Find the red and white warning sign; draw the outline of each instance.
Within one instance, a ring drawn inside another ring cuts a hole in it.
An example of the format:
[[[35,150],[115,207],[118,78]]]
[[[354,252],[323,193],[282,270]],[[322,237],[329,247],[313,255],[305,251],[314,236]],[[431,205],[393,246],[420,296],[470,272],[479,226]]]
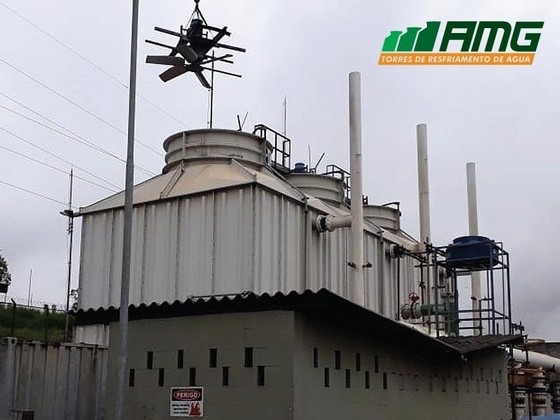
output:
[[[171,387],[170,404],[170,417],[203,417],[203,387]]]

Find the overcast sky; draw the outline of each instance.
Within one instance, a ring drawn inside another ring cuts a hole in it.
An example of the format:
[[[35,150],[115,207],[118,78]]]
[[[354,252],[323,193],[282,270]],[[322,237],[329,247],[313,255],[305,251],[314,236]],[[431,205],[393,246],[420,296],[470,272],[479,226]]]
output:
[[[560,148],[558,144],[560,97],[558,77],[560,26],[560,3],[542,0],[388,1],[201,0],[200,7],[211,25],[228,26],[233,35],[224,42],[247,47],[247,54],[237,54],[232,70],[244,74],[242,79],[216,76],[214,127],[237,128],[236,115],[248,114],[245,130],[260,122],[281,129],[282,103],[287,96],[287,131],[293,142],[292,162],[307,159],[309,145],[314,161],[325,151],[323,163],[348,167],[347,80],[349,71],[361,71],[362,84],[365,191],[372,203],[402,202],[403,229],[418,237],[418,217],[416,165],[416,123],[428,123],[433,243],[444,246],[467,231],[465,162],[474,161],[477,165],[480,233],[502,242],[511,255],[514,320],[523,320],[532,336],[559,341],[560,296],[556,260],[560,223],[554,220],[559,210]],[[105,197],[124,185],[124,163],[104,152],[125,159],[131,10],[130,1],[0,0],[0,212],[0,251],[8,261],[13,280],[9,295],[27,299],[29,272],[33,269],[33,299],[56,303],[65,301],[67,248],[66,219],[59,214],[68,198],[68,172],[72,163],[77,174],[110,190],[75,179],[74,205],[84,206]],[[477,66],[409,67],[377,66],[377,58],[388,32],[422,25],[431,20],[545,20],[534,66]],[[175,29],[187,21],[195,4],[191,1],[168,0],[140,1],[137,138],[136,157],[136,182],[146,179],[163,168],[163,139],[177,131],[207,126],[207,93],[191,73],[165,84],[157,78],[163,67],[145,64],[146,54],[161,54],[161,50],[142,41],[147,38],[172,43],[176,40],[153,31],[154,25]],[[78,284],[79,221],[76,238],[73,288]],[[53,202],[10,187],[7,182],[61,202]],[[58,168],[60,172],[16,154],[9,149]],[[105,152],[95,151],[74,139],[100,146]],[[68,136],[38,125],[34,120]]]

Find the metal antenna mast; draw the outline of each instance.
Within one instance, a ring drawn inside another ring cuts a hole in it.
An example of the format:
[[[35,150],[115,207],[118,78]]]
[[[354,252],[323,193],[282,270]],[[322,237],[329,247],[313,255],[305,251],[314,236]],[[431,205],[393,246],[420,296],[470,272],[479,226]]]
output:
[[[285,94],[283,104],[283,135],[286,136],[287,122],[287,98]]]
[[[209,128],[213,128],[213,116],[214,94],[214,79],[215,65],[215,61],[212,61],[211,72],[211,77],[209,93],[209,122],[208,124]],[[212,60],[215,60],[215,54],[216,53],[212,52]]]

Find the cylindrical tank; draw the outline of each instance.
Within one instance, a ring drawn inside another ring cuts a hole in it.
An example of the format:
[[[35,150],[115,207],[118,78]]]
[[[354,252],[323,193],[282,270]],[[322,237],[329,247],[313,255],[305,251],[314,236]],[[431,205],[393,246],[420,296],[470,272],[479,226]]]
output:
[[[188,165],[218,160],[228,160],[233,158],[251,166],[258,168],[265,164],[270,164],[269,159],[272,147],[266,140],[261,137],[245,132],[222,129],[198,129],[173,134],[165,140],[163,145],[166,152],[165,160],[166,164],[162,171],[166,173],[181,162]]]
[[[308,195],[318,198],[332,204],[338,205],[343,203],[344,199],[344,194],[343,183],[341,179],[326,175],[322,175],[307,173],[292,173],[287,176],[287,181]]]
[[[400,218],[401,214],[399,210],[393,207],[386,206],[372,205],[364,206],[364,216],[365,220],[370,222],[382,228],[397,231],[400,229]]]

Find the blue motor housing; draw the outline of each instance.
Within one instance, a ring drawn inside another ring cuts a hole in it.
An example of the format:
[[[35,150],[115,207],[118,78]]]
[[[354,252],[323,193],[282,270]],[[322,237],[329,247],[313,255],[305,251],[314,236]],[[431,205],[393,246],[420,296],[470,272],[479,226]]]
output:
[[[484,269],[488,269],[499,263],[498,253],[498,249],[494,241],[486,237],[480,236],[465,236],[454,239],[452,244],[448,245],[445,255],[447,267],[471,270]]]

